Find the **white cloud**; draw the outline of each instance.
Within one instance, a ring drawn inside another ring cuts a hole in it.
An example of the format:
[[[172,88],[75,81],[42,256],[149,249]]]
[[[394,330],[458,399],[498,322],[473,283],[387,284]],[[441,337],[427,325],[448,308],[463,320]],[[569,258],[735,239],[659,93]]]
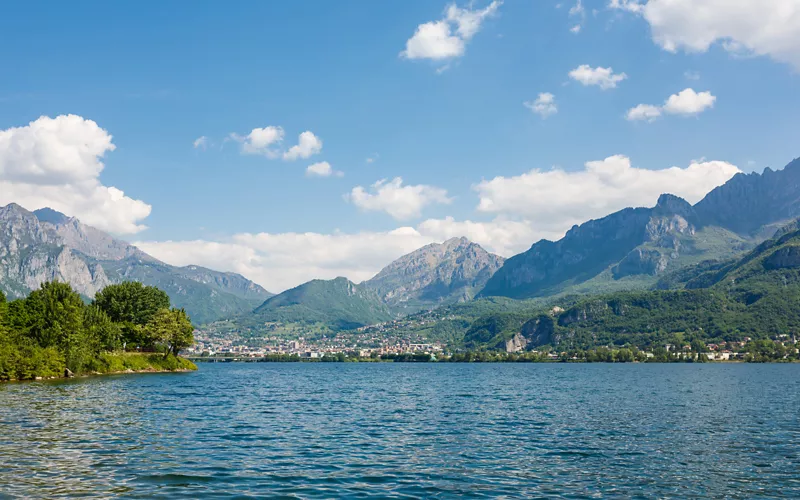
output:
[[[582,28],[582,24],[586,18],[586,12],[581,0],[577,0],[576,4],[572,7],[570,9],[568,13],[571,18],[576,16],[580,17],[580,22],[572,27],[571,26],[570,31],[574,34],[579,34]]]
[[[646,104],[640,104],[629,110],[626,117],[630,121],[646,121],[651,122],[660,117],[662,112],[660,107]]]
[[[288,151],[283,154],[283,159],[292,161],[301,158],[306,159],[313,155],[320,153],[323,145],[322,140],[310,131],[304,131],[299,135],[298,144],[291,147]]]
[[[535,113],[539,114],[543,119],[558,112],[557,104],[555,102],[555,97],[553,94],[545,92],[546,93],[540,93],[535,101],[527,101],[522,104]]]
[[[453,237],[465,236],[490,251],[505,256],[510,256],[528,248],[537,236],[532,226],[523,222],[514,222],[499,218],[491,222],[455,221],[452,217],[426,220],[415,227],[401,227],[390,231],[322,234],[318,233],[244,233],[219,241],[196,240],[190,241],[140,242],[134,243],[142,250],[172,265],[201,265],[214,269],[239,273],[274,292],[279,292],[312,279],[331,279],[341,275],[358,282],[371,278],[392,261],[429,243],[440,242]]]
[[[311,177],[329,177],[333,176],[337,177],[341,177],[344,175],[343,172],[334,170],[331,166],[327,161],[323,161],[308,166],[306,170],[306,176]]]
[[[611,0],[609,7],[623,9],[641,15],[650,25],[654,42],[668,51],[706,52],[713,44],[719,44],[726,50],[737,53],[744,51],[756,55],[769,56],[775,60],[793,65],[796,69],[800,69],[800,0],[651,0],[643,4],[629,0]]]
[[[206,136],[202,136],[193,141],[193,146],[195,149],[199,149],[206,150],[208,145],[208,139]]]
[[[637,13],[641,12],[643,6],[636,0],[610,0],[609,4],[609,8],[614,9],[618,9],[630,12]]]
[[[577,0],[577,2],[574,6],[570,8],[569,13],[570,16],[574,16],[578,15],[582,16],[585,15],[585,10],[582,4],[582,0]]]
[[[361,186],[355,186],[345,198],[364,211],[384,211],[396,219],[405,220],[420,216],[423,208],[432,204],[448,204],[452,201],[447,195],[447,191],[433,186],[423,185],[409,185],[403,186],[402,178],[397,177],[392,180],[382,179],[373,184],[370,192]]]
[[[709,92],[704,92],[696,93],[692,88],[687,88],[679,93],[670,96],[663,107],[664,112],[671,114],[690,115],[696,115],[712,107],[717,98]]]
[[[684,72],[684,77],[689,80],[699,80],[701,77],[700,73],[696,71],[688,71]]]
[[[124,192],[114,187],[103,185],[98,178],[104,167],[102,160],[106,152],[115,150],[111,135],[92,121],[76,115],[61,115],[55,118],[43,116],[25,126],[0,130],[0,205],[15,202],[30,210],[48,207],[79,218],[84,222],[100,229],[116,233],[135,233],[147,227],[139,223],[150,214],[151,206],[142,201],[125,196]]]
[[[406,47],[400,56],[409,59],[429,59],[439,61],[462,56],[465,51],[466,44],[479,31],[484,20],[495,14],[502,3],[500,0],[496,0],[483,9],[475,10],[468,8],[459,8],[454,3],[447,7],[444,19],[429,22],[419,25],[415,33],[406,43]]]
[[[737,167],[726,162],[716,161],[693,163],[685,168],[674,167],[658,170],[651,170],[633,167],[627,156],[615,155],[600,161],[586,162],[584,170],[570,172],[557,168],[547,171],[535,169],[521,175],[512,177],[499,177],[481,182],[474,187],[480,198],[478,208],[480,212],[517,216],[528,220],[541,232],[561,234],[572,226],[593,218],[597,218],[630,206],[652,206],[661,193],[671,193],[684,198],[691,203],[697,202],[712,189],[724,183],[739,171]]]
[[[645,104],[640,104],[628,111],[626,118],[631,121],[646,121],[651,122],[660,117],[662,113],[686,116],[695,116],[704,111],[713,107],[717,97],[707,91],[698,93],[691,88],[687,88],[677,94],[674,94],[667,98],[663,106],[657,106]]]
[[[593,68],[584,64],[569,72],[569,77],[574,80],[579,82],[585,86],[598,86],[604,90],[616,88],[617,84],[627,78],[626,73],[614,74],[612,67],[606,68],[601,67]]]
[[[275,158],[279,156],[279,152],[273,148],[280,144],[284,137],[284,131],[282,127],[278,126],[268,126],[263,128],[254,128],[247,136],[242,136],[235,133],[230,133],[229,138],[241,144],[241,154],[258,155],[263,155],[269,158]]]

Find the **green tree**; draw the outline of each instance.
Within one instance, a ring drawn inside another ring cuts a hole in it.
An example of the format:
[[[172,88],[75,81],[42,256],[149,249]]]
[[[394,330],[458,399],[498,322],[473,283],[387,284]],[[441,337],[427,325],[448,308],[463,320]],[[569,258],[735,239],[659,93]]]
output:
[[[122,331],[122,341],[126,344],[141,345],[146,344],[146,340],[143,336],[143,327],[149,323],[158,310],[170,308],[169,296],[161,290],[152,286],[145,286],[139,282],[124,282],[119,284],[108,286],[96,294],[94,304],[106,313],[112,322],[119,324]]]
[[[184,309],[168,309],[164,308],[158,310],[153,316],[148,324],[144,327],[143,331],[148,344],[153,346],[160,344],[164,346],[166,358],[170,353],[177,356],[181,350],[192,345],[194,342],[193,331],[194,329],[188,316]]]
[[[66,360],[67,367],[74,371],[79,370],[88,356],[92,354],[90,345],[83,327],[83,316],[85,305],[78,294],[72,290],[68,284],[56,282],[44,282],[39,290],[33,291],[25,301],[25,306],[28,322],[27,335],[42,348],[56,347],[63,353]]]
[[[120,327],[112,321],[104,311],[95,305],[90,305],[85,308],[83,318],[83,323],[87,336],[94,345],[96,351],[104,350],[107,351],[112,351],[121,347],[121,339],[122,333]]]

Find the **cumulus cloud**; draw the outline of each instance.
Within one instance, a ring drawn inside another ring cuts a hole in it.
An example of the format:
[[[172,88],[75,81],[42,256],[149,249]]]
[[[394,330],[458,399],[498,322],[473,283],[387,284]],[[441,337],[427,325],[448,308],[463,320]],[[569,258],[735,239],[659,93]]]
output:
[[[288,151],[283,154],[283,159],[291,161],[298,159],[306,159],[313,155],[320,153],[322,149],[322,140],[310,131],[304,131],[299,135],[298,144],[291,147]]]
[[[423,185],[403,185],[402,177],[396,177],[390,181],[386,179],[380,180],[373,184],[370,191],[361,186],[355,186],[345,198],[363,211],[384,211],[396,219],[405,220],[420,216],[423,208],[432,204],[448,204],[452,201],[447,195],[447,191],[433,186]]]
[[[282,127],[278,126],[269,126],[262,128],[253,128],[245,137],[232,132],[229,136],[230,139],[240,144],[242,154],[255,155],[263,155],[269,158],[275,158],[279,156],[279,152],[274,148],[282,142],[284,135],[284,131]]]
[[[698,93],[691,88],[687,88],[679,93],[670,96],[665,103],[663,107],[664,112],[671,114],[688,115],[696,115],[712,107],[717,98],[707,91]]]
[[[308,166],[306,170],[306,176],[311,177],[329,177],[333,176],[337,177],[341,177],[344,175],[343,172],[334,170],[328,162],[323,161]]]
[[[686,116],[695,116],[708,109],[712,108],[716,100],[716,96],[707,91],[699,93],[690,88],[688,88],[667,98],[663,106],[657,106],[645,104],[641,104],[629,110],[626,117],[631,121],[646,121],[651,122],[660,117],[662,113]]]
[[[611,0],[608,7],[628,11],[642,16],[650,25],[654,42],[667,51],[706,52],[712,45],[719,44],[726,50],[737,53],[745,52],[756,55],[768,56],[778,61],[790,64],[800,70],[800,0],[690,0],[651,0],[645,3],[631,0]]]
[[[79,218],[84,222],[104,230],[120,234],[137,232],[147,228],[140,223],[151,213],[151,206],[142,201],[127,197],[119,188],[103,185],[98,178],[104,167],[102,160],[106,152],[115,150],[111,135],[92,121],[76,115],[61,115],[55,118],[43,116],[25,126],[0,130],[0,205],[15,202],[31,210],[48,207]]]
[[[539,114],[542,118],[546,118],[558,112],[558,110],[554,95],[546,92],[544,93],[540,93],[535,101],[527,101],[522,104],[533,112]]]
[[[685,168],[675,167],[658,170],[651,170],[633,167],[628,156],[616,155],[599,161],[586,162],[584,170],[570,172],[557,168],[547,171],[536,169],[518,176],[510,177],[499,177],[481,182],[473,187],[479,194],[478,210],[482,212],[522,217],[534,223],[538,230],[561,234],[573,225],[593,218],[597,218],[630,206],[652,206],[661,193],[670,193],[682,197],[691,203],[697,202],[712,189],[724,183],[741,170],[732,164],[720,161],[694,162]]]
[[[581,29],[582,28],[580,24],[576,25],[575,25],[569,30],[573,33],[576,34],[580,33]]]
[[[467,43],[480,31],[483,21],[496,13],[502,1],[496,0],[483,9],[460,8],[455,4],[451,4],[447,8],[443,19],[429,22],[419,25],[413,36],[407,41],[405,50],[401,52],[400,56],[409,59],[426,59],[441,61],[463,56]]]
[[[492,222],[455,221],[452,217],[426,220],[416,227],[401,227],[390,231],[324,234],[318,233],[243,233],[218,241],[197,240],[193,241],[135,242],[145,252],[173,265],[195,264],[215,269],[240,273],[271,291],[279,292],[312,279],[331,279],[341,275],[359,283],[370,278],[392,261],[429,243],[440,242],[453,237],[465,236],[490,251],[505,256],[510,256],[528,248],[536,235],[532,226],[522,222],[509,221],[499,218]]]
[[[662,112],[660,107],[646,104],[640,104],[629,110],[626,117],[630,121],[646,121],[651,122],[660,117]]]
[[[616,88],[617,84],[627,78],[626,72],[615,74],[611,67],[607,68],[600,67],[592,68],[588,65],[584,64],[569,72],[569,78],[579,82],[585,86],[598,86],[604,90]]]
[[[202,136],[193,141],[193,147],[196,149],[200,149],[204,150],[207,149],[208,142],[208,138],[206,136]]]

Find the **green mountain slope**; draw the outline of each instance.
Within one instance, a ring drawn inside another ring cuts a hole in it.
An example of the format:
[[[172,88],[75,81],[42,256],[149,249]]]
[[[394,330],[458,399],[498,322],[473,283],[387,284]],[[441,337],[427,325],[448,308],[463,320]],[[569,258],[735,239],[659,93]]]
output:
[[[376,293],[341,277],[331,280],[314,280],[269,298],[249,315],[241,320],[243,324],[266,323],[280,323],[312,325],[321,325],[334,331],[350,329],[386,321],[393,317],[386,305],[382,303]]]
[[[640,347],[656,346],[668,343],[717,340],[732,341],[749,337],[756,339],[785,334],[793,334],[800,330],[800,231],[792,231],[765,242],[739,259],[723,263],[702,263],[684,276],[685,289],[629,292],[621,292],[582,299],[561,309],[547,310],[541,309],[536,313],[509,313],[488,315],[475,320],[465,335],[465,345],[503,349],[510,344],[530,349],[546,344],[557,345],[561,348],[583,348],[631,343]]]

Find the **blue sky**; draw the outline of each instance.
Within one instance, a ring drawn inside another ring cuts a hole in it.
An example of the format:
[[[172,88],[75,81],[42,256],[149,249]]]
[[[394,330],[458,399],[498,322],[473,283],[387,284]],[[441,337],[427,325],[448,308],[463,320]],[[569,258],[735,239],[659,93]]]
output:
[[[430,1],[376,2],[354,1],[139,3],[20,4],[5,6],[0,24],[3,76],[0,80],[0,148],[0,202],[16,201],[30,208],[48,204],[119,235],[172,264],[193,263],[240,272],[275,291],[312,278],[343,274],[358,281],[415,246],[463,234],[506,256],[523,250],[540,237],[558,237],[570,225],[632,204],[652,205],[661,187],[689,198],[700,196],[736,172],[781,167],[796,156],[800,122],[800,3],[796,0],[775,0],[775,8],[792,15],[776,16],[756,0],[544,1],[451,3]],[[95,122],[101,131],[85,132],[85,122],[75,121],[53,133],[71,137],[86,132],[99,144],[83,163],[49,166],[35,148],[69,157],[76,143],[57,138],[59,150],[28,125],[40,118],[72,114]],[[281,127],[284,140],[271,146],[278,158],[244,152],[241,138],[264,127]],[[449,40],[426,40],[426,51],[443,42],[448,57],[435,59],[408,48],[426,22],[449,29]],[[281,158],[306,130],[322,141],[321,152],[291,161]],[[583,64],[621,76],[613,85],[584,84],[569,75]],[[642,103],[658,107],[661,115],[653,121],[625,119],[630,109]],[[558,111],[544,117],[524,105],[551,93]],[[342,176],[308,176],[306,168],[322,161]],[[131,201],[109,201],[96,190],[113,185]],[[606,160],[607,174],[586,178],[586,163]],[[686,171],[694,160],[696,171],[647,175],[674,166]],[[665,107],[664,101],[686,89],[693,91]],[[469,18],[474,22],[464,36],[458,22]],[[378,193],[371,185],[383,179],[390,189]],[[13,151],[34,141],[29,156]],[[111,151],[101,132],[113,136]],[[63,166],[73,173],[52,175]],[[205,136],[206,147],[192,145]],[[461,9],[448,19],[449,7]]]

